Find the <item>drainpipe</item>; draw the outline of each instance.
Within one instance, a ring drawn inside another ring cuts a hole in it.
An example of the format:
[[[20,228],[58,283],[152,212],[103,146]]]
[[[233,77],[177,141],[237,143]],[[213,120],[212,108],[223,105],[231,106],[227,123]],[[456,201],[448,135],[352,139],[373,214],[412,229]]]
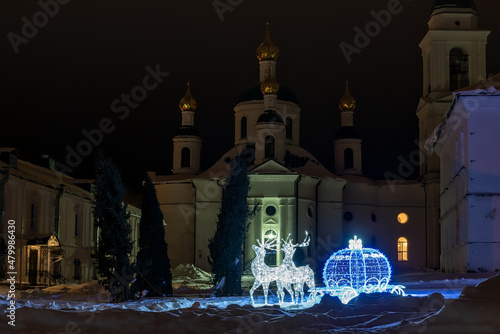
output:
[[[320,178],[317,184],[316,183],[315,192],[315,232],[314,249],[317,253],[318,235],[318,227],[319,223],[318,219],[319,215],[319,210],[318,212],[319,207],[318,198],[319,186],[321,182],[321,180]]]
[[[19,289],[21,292],[22,288],[23,270],[23,246],[24,220],[24,216],[26,205],[26,193],[27,181],[25,180],[23,195],[23,198],[21,202],[21,233],[20,252],[20,256],[19,285]]]
[[[298,185],[301,180],[302,176],[302,175],[299,174],[298,177],[295,182],[295,196],[296,200],[295,213],[295,239],[298,240],[298,223],[299,203],[299,187]]]
[[[424,230],[425,236],[425,267],[428,268],[428,246],[429,248],[428,239],[428,228],[427,223],[428,225],[427,208],[427,193],[426,186],[425,182],[422,182],[422,186],[424,191],[424,205],[425,225],[425,232]]]
[[[92,207],[90,207],[89,210],[89,214],[87,218],[88,224],[88,246],[89,258],[87,274],[87,282],[90,282],[90,273],[92,269],[93,265],[92,264],[92,252],[91,248],[92,232]]]
[[[59,188],[59,192],[56,196],[55,217],[54,226],[54,233],[59,240],[60,219],[60,215],[61,197],[63,196],[64,192],[64,188],[65,186],[61,184]]]
[[[196,239],[196,235],[197,215],[197,205],[196,207],[197,199],[197,189],[195,185],[193,179],[191,182],[194,192],[194,204],[193,202],[194,213],[193,224],[194,222],[193,231],[194,236],[193,247],[193,265],[197,266],[196,265],[197,254]]]

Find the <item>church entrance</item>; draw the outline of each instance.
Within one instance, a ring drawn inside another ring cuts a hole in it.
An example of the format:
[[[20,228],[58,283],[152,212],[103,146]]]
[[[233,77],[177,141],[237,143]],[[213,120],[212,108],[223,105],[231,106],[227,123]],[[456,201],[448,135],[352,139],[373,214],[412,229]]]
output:
[[[28,263],[28,277],[30,286],[47,286],[66,283],[66,280],[62,274],[61,267],[61,262],[64,258],[62,249],[56,236],[53,235],[49,237],[40,239],[36,238],[29,241],[27,245]]]

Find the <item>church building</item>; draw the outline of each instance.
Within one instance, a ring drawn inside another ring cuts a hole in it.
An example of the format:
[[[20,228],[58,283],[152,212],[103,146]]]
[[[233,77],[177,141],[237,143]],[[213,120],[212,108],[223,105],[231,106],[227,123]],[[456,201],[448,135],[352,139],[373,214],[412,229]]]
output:
[[[152,175],[166,223],[166,237],[173,267],[181,263],[192,263],[205,270],[211,270],[208,261],[208,240],[214,236],[224,179],[229,173],[230,163],[236,156],[243,155],[248,160],[251,186],[248,196],[249,207],[258,209],[255,217],[251,220],[243,251],[244,269],[248,269],[255,255],[251,247],[259,239],[285,238],[290,234],[292,239],[299,242],[304,239],[306,230],[311,236],[310,246],[306,249],[304,262],[319,271],[332,252],[347,246],[347,241],[357,235],[365,246],[381,249],[395,268],[440,268],[442,230],[440,226],[440,162],[437,154],[424,148],[424,144],[449,109],[453,98],[451,92],[485,78],[485,48],[488,31],[477,30],[477,14],[473,1],[454,1],[436,0],[429,22],[429,31],[420,44],[423,57],[423,96],[418,107],[421,149],[419,178],[414,180],[373,180],[363,175],[362,160],[362,139],[356,131],[356,123],[364,121],[356,118],[356,99],[350,94],[348,82],[339,104],[341,124],[331,145],[335,160],[335,171],[329,171],[310,153],[300,146],[300,116],[302,111],[291,91],[279,83],[278,76],[279,49],[271,40],[268,24],[264,40],[257,49],[259,83],[249,88],[234,107],[234,147],[223,155],[214,165],[204,171],[200,171],[200,156],[202,140],[196,131],[195,120],[197,105],[188,85],[186,94],[179,103],[183,121],[178,133],[174,138],[173,175]],[[283,253],[278,252],[265,259],[269,265],[280,265]]]

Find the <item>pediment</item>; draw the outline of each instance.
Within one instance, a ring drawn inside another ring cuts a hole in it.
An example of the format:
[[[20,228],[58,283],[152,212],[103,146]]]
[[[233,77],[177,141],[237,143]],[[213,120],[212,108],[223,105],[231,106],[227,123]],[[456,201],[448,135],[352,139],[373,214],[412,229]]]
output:
[[[250,174],[297,174],[296,172],[286,167],[272,159],[270,159],[266,161],[257,166],[250,170]]]

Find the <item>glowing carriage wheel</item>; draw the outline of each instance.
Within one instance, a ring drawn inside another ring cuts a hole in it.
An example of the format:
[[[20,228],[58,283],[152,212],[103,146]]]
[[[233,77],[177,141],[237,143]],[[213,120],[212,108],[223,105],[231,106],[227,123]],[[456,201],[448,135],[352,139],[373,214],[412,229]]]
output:
[[[325,294],[324,291],[315,289],[311,291],[308,298],[308,301],[312,301],[316,302],[321,299],[324,295]]]
[[[401,296],[405,296],[405,294],[402,286],[398,285],[393,288],[392,287],[391,293],[393,293]]]
[[[342,303],[346,304],[352,299],[358,296],[358,292],[354,289],[351,287],[345,287],[343,288],[342,288],[339,295],[342,302]]]

